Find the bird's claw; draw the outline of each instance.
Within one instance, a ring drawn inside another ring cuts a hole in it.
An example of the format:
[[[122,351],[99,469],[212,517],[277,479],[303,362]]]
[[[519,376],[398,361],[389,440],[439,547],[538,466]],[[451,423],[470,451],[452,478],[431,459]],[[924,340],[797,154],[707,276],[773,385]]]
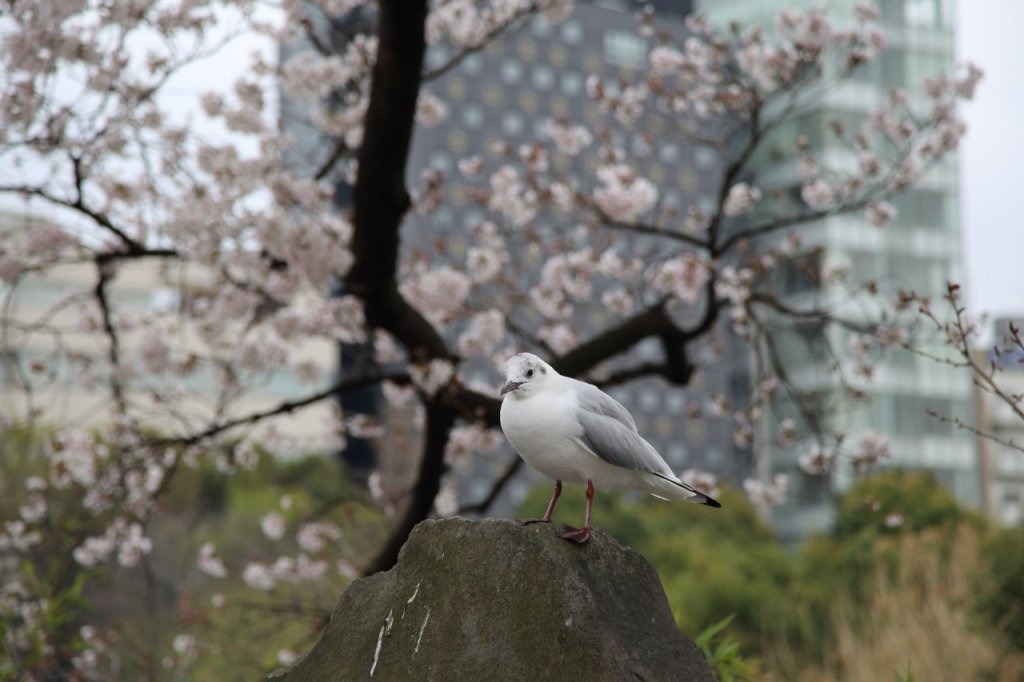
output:
[[[529,525],[539,523],[549,523],[552,521],[548,518],[531,518],[529,519],[525,519],[518,521],[522,525]]]
[[[561,537],[575,542],[581,544],[588,542],[591,536],[592,529],[590,527],[578,528],[570,528],[567,531],[561,534]]]

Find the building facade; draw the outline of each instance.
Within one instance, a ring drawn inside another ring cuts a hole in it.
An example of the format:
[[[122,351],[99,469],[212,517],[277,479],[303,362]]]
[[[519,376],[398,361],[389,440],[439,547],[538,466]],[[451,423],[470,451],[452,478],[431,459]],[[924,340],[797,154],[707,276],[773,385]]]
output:
[[[958,166],[953,156],[936,165],[916,186],[893,200],[899,217],[883,231],[868,225],[860,212],[837,216],[803,227],[806,243],[822,245],[828,261],[850,267],[846,283],[807,290],[796,284],[782,291],[792,303],[827,302],[851,319],[867,322],[876,318],[881,308],[854,290],[868,281],[876,282],[883,297],[893,297],[902,288],[940,299],[947,282],[962,280]],[[871,381],[860,385],[869,399],[857,404],[842,403],[821,415],[826,431],[851,435],[877,431],[891,439],[893,456],[888,466],[929,471],[965,504],[979,506],[980,490],[974,440],[928,414],[971,417],[974,409],[970,381],[965,373],[904,351],[887,354]],[[826,93],[819,103],[773,139],[791,151],[797,134],[806,135],[816,156],[839,168],[856,168],[853,152],[828,132],[833,119],[857,128],[867,112],[883,104],[891,88],[905,89],[911,96],[911,106],[922,106],[921,87],[923,77],[954,71],[954,17],[952,0],[888,0],[879,4],[888,46],[878,58]],[[762,475],[790,474],[789,502],[775,509],[772,517],[781,536],[792,541],[831,527],[834,519],[833,496],[850,486],[856,474],[841,463],[832,481],[823,482],[800,474],[798,467],[799,448],[785,449],[773,445],[773,428],[767,424],[760,444]],[[834,362],[821,338],[841,355],[848,352],[850,333],[833,329],[826,338],[813,325],[806,329],[796,327],[780,333],[778,346],[785,349],[794,380],[807,392],[836,393],[836,377],[828,368]],[[775,15],[784,8],[808,9],[820,6],[819,2],[764,0],[706,0],[699,9],[720,26],[732,21],[773,27]],[[794,155],[768,153],[757,163],[756,178],[767,189],[799,191],[802,179]],[[830,17],[838,22],[853,21],[854,0],[841,0],[829,4]],[[782,415],[791,406],[780,405]]]
[[[519,145],[548,140],[547,125],[552,120],[610,125],[608,118],[585,92],[588,76],[634,84],[645,77],[650,46],[638,31],[634,14],[636,7],[624,2],[579,2],[567,19],[552,23],[542,15],[531,18],[523,28],[501,37],[486,49],[465,58],[454,69],[426,87],[445,102],[448,118],[438,127],[417,129],[409,165],[409,184],[416,185],[423,169],[434,169],[458,179],[457,160],[486,151],[496,144]],[[692,405],[706,405],[710,396],[718,392],[735,404],[745,403],[750,384],[745,352],[727,329],[719,336],[726,349],[705,363],[684,390],[656,379],[636,380],[609,391],[633,413],[641,433],[659,450],[676,472],[691,468],[708,471],[737,484],[751,472],[751,451],[734,443],[731,414],[712,420],[689,416]],[[720,173],[716,153],[679,142],[668,130],[658,131],[664,120],[651,120],[630,128],[613,129],[619,143],[632,152],[628,160],[635,170],[658,185],[661,204],[681,208],[694,204],[711,208]],[[468,233],[488,216],[479,206],[456,197],[429,216],[410,218],[404,232],[404,248],[415,249],[426,240],[444,237],[448,252],[458,261],[469,247]],[[585,186],[597,184],[593,174],[599,164],[596,145],[575,159],[551,157],[554,169],[571,174]],[[567,218],[540,213],[529,228],[545,240],[568,231]],[[472,474],[460,480],[460,497],[470,501],[481,499],[494,477]],[[658,13],[666,29],[681,32],[690,3],[669,2]],[[611,319],[598,310],[572,321],[582,340],[606,327]],[[629,365],[663,359],[657,339],[648,339],[621,361]],[[509,486],[510,493],[499,506],[506,511],[540,478],[525,472]],[[434,46],[426,54],[426,70],[441,66],[451,57],[443,47]],[[475,380],[484,384],[497,382],[493,368],[481,366]],[[657,144],[641,143],[639,131],[652,132]],[[621,236],[628,248],[642,246],[634,236]],[[525,250],[512,256],[527,262],[532,256]],[[501,455],[501,466],[509,458],[507,453]]]

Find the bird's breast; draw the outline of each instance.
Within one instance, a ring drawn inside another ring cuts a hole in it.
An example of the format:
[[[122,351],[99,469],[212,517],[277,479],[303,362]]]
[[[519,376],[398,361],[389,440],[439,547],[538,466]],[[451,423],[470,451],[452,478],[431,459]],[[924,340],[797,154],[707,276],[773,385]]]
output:
[[[573,396],[567,393],[556,393],[552,395],[536,395],[523,399],[504,400],[501,411],[501,426],[507,438],[519,454],[532,468],[552,478],[572,482],[586,481],[586,477],[579,472],[593,457],[582,449],[579,444],[581,428],[574,416],[577,405]]]

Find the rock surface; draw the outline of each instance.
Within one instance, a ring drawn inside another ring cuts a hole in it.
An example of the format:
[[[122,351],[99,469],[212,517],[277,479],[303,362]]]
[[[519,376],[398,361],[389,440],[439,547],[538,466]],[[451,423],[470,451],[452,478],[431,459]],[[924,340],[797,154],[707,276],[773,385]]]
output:
[[[506,520],[471,521],[455,518],[421,523],[410,536],[394,569],[355,581],[342,596],[320,640],[310,652],[290,668],[273,673],[269,679],[290,682],[333,680],[435,681],[522,680],[533,682],[544,680],[714,681],[713,674],[698,648],[677,630],[656,572],[644,558],[597,529],[588,545],[580,546],[558,537],[558,526],[539,524],[525,526]]]

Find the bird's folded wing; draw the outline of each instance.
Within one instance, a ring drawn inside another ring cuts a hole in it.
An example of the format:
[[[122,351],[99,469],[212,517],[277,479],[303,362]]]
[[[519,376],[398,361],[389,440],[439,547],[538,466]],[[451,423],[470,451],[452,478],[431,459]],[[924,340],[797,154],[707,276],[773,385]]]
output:
[[[611,418],[619,422],[636,434],[637,428],[634,419],[627,409],[613,398],[595,386],[574,379],[570,379],[581,410]]]
[[[645,471],[673,476],[670,469],[653,447],[642,438],[639,434],[617,419],[581,408],[576,413],[577,420],[582,428],[581,442],[601,459],[610,464],[632,470]]]

